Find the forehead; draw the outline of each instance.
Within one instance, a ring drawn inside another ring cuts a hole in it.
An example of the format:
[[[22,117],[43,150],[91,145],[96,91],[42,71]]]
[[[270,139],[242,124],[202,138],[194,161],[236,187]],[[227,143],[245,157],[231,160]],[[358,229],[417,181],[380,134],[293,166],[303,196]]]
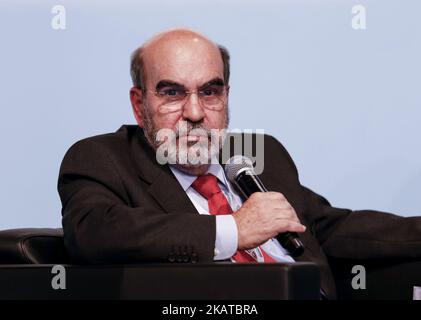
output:
[[[198,38],[191,38],[187,39],[174,39],[162,40],[144,49],[143,60],[147,86],[153,86],[161,80],[171,80],[189,86],[197,86],[214,78],[218,77],[223,79],[223,64],[220,52],[218,47],[208,41]]]

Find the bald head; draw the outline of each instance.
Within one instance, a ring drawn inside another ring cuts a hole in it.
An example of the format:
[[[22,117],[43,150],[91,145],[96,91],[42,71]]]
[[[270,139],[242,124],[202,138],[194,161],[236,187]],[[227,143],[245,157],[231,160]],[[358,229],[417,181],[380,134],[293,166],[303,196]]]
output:
[[[154,36],[146,42],[144,43],[143,47],[145,54],[148,50],[152,50],[155,48],[164,48],[167,46],[186,43],[191,42],[191,43],[207,45],[210,48],[217,50],[217,46],[211,40],[207,38],[203,35],[199,33],[189,29],[173,29],[166,31],[162,32]]]
[[[149,75],[158,73],[162,74],[162,69],[169,74],[174,75],[174,71],[180,77],[188,78],[193,71],[196,75],[200,70],[199,66],[207,66],[215,70],[220,69],[225,83],[228,85],[230,72],[229,57],[229,53],[224,47],[217,45],[203,35],[194,31],[187,29],[174,29],[157,34],[133,52],[131,59],[131,75],[134,87],[145,89],[147,80]],[[178,68],[178,70],[173,69]]]

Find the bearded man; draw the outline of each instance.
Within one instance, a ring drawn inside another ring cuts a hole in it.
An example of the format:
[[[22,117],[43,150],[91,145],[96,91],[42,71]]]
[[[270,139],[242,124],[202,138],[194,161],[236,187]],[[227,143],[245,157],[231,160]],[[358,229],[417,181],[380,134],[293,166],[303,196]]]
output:
[[[130,90],[130,99],[137,125],[123,126],[117,132],[85,139],[72,146],[64,158],[59,174],[58,189],[61,198],[65,244],[74,261],[86,263],[187,262],[210,262],[220,260],[245,263],[312,261],[320,266],[322,291],[329,298],[335,298],[335,286],[326,256],[354,259],[379,258],[400,258],[421,256],[421,221],[419,217],[405,218],[390,214],[373,211],[354,211],[332,207],[326,199],[300,184],[296,167],[288,153],[278,141],[266,134],[256,138],[264,147],[258,156],[264,163],[260,178],[271,192],[256,192],[247,200],[242,198],[226,178],[220,152],[223,146],[229,121],[228,105],[230,68],[228,51],[197,32],[183,29],[175,29],[158,34],[135,51],[132,56],[131,71],[133,86]],[[287,232],[296,232],[305,246],[304,254],[295,258],[275,239],[276,235]]]

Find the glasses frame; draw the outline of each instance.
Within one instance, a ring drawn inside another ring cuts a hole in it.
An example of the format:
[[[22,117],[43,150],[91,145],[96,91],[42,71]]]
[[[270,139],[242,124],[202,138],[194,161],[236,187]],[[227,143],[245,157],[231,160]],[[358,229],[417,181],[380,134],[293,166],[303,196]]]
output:
[[[168,111],[165,113],[168,113],[178,111],[183,109],[189,98],[192,94],[196,94],[199,102],[202,107],[209,110],[218,111],[225,109],[227,102],[228,95],[229,91],[229,86],[227,85],[223,85],[224,92],[223,95],[224,97],[222,101],[221,99],[222,107],[219,109],[211,108],[205,105],[204,101],[202,99],[199,94],[202,91],[206,89],[204,89],[191,91],[186,90],[184,91],[185,95],[185,97],[184,97],[178,101],[174,101],[173,110]],[[154,94],[155,97],[159,99],[165,99],[160,94],[158,90],[153,90],[145,88],[141,91],[146,91]],[[171,109],[171,106],[170,106],[164,102],[158,106],[160,107],[158,108],[164,107],[162,106],[169,108],[167,109]]]

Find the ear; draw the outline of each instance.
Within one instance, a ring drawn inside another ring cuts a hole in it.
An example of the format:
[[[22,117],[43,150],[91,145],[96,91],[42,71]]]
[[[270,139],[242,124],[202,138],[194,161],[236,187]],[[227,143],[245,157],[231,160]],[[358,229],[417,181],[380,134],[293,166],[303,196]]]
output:
[[[130,90],[130,99],[132,107],[133,112],[136,120],[139,126],[139,127],[143,128],[144,110],[143,101],[143,97],[142,95],[143,93],[141,89],[134,87],[133,86]]]

